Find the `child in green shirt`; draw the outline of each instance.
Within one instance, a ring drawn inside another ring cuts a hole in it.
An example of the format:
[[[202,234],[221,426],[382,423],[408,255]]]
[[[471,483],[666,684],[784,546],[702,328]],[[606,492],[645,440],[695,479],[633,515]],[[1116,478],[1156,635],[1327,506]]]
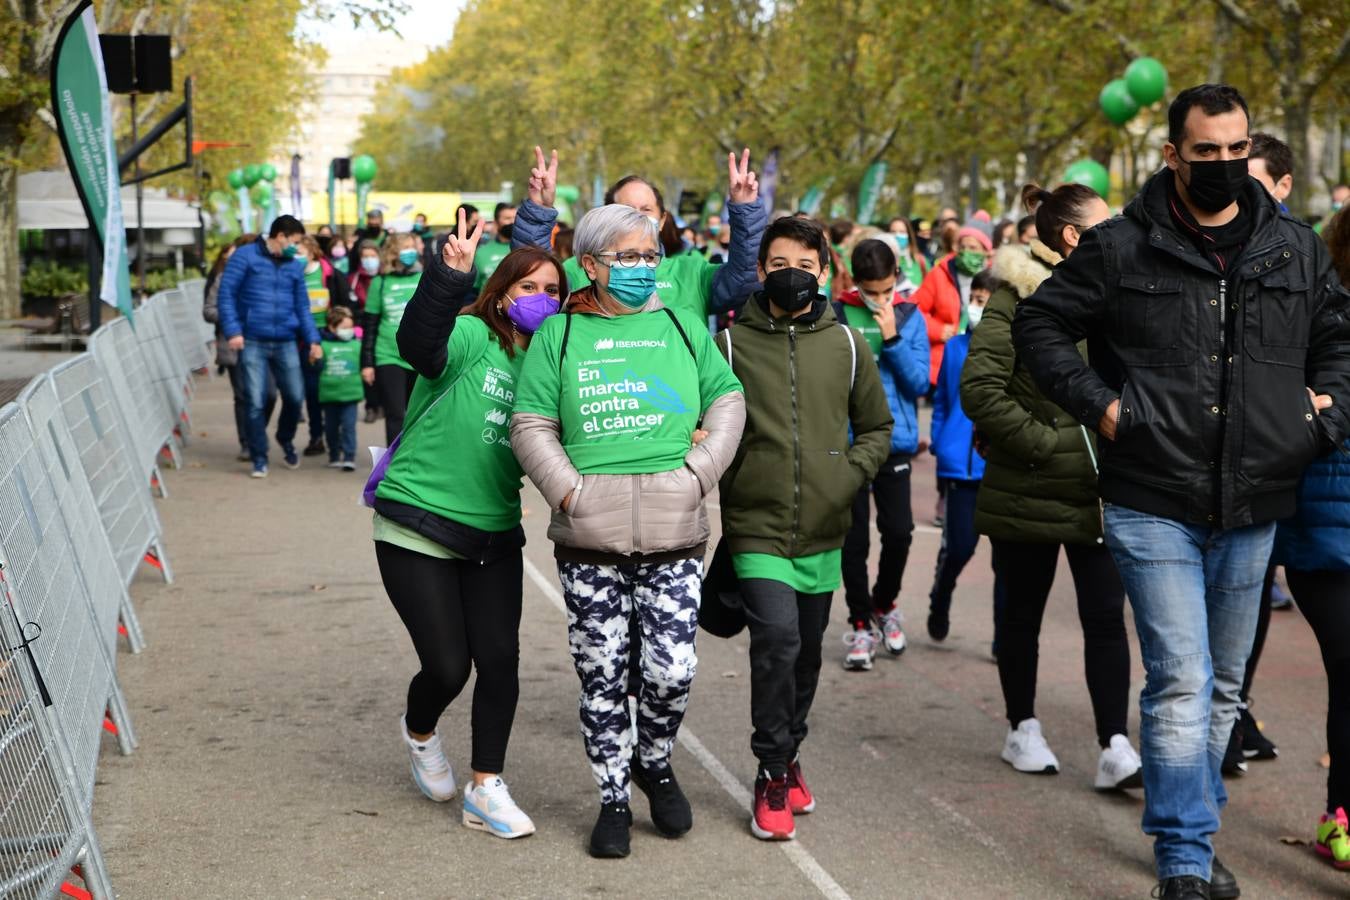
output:
[[[351,473],[355,468],[357,406],[365,393],[360,370],[361,343],[355,339],[354,314],[346,306],[330,306],[327,313],[327,326],[320,334],[324,354],[319,363],[318,392],[323,417],[330,467]]]

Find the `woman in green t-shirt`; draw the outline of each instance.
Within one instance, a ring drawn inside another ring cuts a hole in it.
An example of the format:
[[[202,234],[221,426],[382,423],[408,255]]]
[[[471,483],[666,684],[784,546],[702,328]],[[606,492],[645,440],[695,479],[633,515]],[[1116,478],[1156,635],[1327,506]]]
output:
[[[655,223],[633,208],[613,203],[590,211],[577,224],[573,248],[592,285],[572,295],[567,314],[545,322],[524,365],[510,435],[517,458],[553,510],[550,531],[569,617],[569,641],[581,688],[580,718],[586,749],[601,796],[601,810],[589,843],[595,857],[628,856],[630,776],[649,797],[655,827],[667,837],[679,837],[692,826],[692,814],[670,768],[670,753],[686,707],[696,662],[694,645],[708,523],[703,501],[733,458],[745,420],[741,386],[713,345],[701,315],[672,311],[657,297],[656,272],[662,258]],[[641,679],[635,742],[628,715],[629,619],[634,608],[641,627]]]
[[[507,839],[534,833],[534,824],[513,802],[501,776],[518,696],[518,635],[522,601],[521,470],[511,450],[507,427],[524,357],[537,327],[558,309],[567,292],[561,264],[548,253],[531,248],[507,255],[471,306],[459,310],[473,295],[473,259],[482,224],[466,237],[465,215],[461,210],[458,234],[451,234],[410,301],[397,333],[398,350],[419,375],[411,396],[407,429],[376,492],[374,526],[377,558],[385,587],[412,640],[422,668],[409,684],[406,712],[399,720],[415,783],[430,800],[449,801],[455,792],[455,780],[436,731],[438,719],[464,687],[473,668],[478,676],[472,702],[472,778],[464,787],[463,824]]]
[[[385,417],[386,444],[391,444],[402,428],[416,374],[413,367],[400,355],[397,336],[403,315],[417,288],[422,275],[422,265],[414,236],[406,232],[389,235],[381,252],[381,274],[373,279],[368,289],[363,319],[362,376],[366,384],[375,386]]]

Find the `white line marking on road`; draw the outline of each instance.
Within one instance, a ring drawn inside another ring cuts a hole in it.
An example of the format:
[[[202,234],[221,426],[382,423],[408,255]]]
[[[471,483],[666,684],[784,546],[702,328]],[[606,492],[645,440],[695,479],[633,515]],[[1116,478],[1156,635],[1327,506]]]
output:
[[[678,732],[678,741],[748,814],[753,810],[753,795],[698,738],[686,725]],[[778,842],[779,847],[792,862],[823,896],[832,900],[851,900],[850,896],[799,842]],[[545,597],[560,611],[566,614],[565,602],[557,586],[547,579],[527,557],[523,560],[525,573]]]

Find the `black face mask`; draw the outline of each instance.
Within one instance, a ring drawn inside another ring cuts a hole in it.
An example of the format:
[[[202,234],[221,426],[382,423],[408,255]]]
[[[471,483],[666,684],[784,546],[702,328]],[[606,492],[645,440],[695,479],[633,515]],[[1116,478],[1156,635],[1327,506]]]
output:
[[[333,236],[317,235],[316,239],[323,255],[327,256],[330,252],[333,240]]]
[[[497,230],[498,239],[503,242],[508,242],[511,240],[513,231],[513,222],[499,226]]]
[[[815,275],[802,269],[792,268],[784,268],[767,273],[763,286],[766,297],[779,308],[789,313],[795,313],[810,305],[815,299],[819,291],[819,285]]]
[[[1185,162],[1190,170],[1190,181],[1184,183],[1191,201],[1202,211],[1216,213],[1228,208],[1237,200],[1249,177],[1247,158],[1240,159]]]

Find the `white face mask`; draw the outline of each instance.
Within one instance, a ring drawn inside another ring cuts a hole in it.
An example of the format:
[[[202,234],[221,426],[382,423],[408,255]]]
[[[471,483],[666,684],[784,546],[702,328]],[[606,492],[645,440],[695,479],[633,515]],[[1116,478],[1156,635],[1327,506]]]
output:
[[[341,341],[351,341],[354,337],[354,327],[343,327],[335,330],[335,334]]]
[[[378,273],[380,266],[380,262],[378,258],[372,257],[363,257],[361,260],[362,269],[368,274],[373,275]]]
[[[967,315],[969,326],[974,327],[978,325],[982,318],[984,307],[980,306],[970,305],[967,310]]]

